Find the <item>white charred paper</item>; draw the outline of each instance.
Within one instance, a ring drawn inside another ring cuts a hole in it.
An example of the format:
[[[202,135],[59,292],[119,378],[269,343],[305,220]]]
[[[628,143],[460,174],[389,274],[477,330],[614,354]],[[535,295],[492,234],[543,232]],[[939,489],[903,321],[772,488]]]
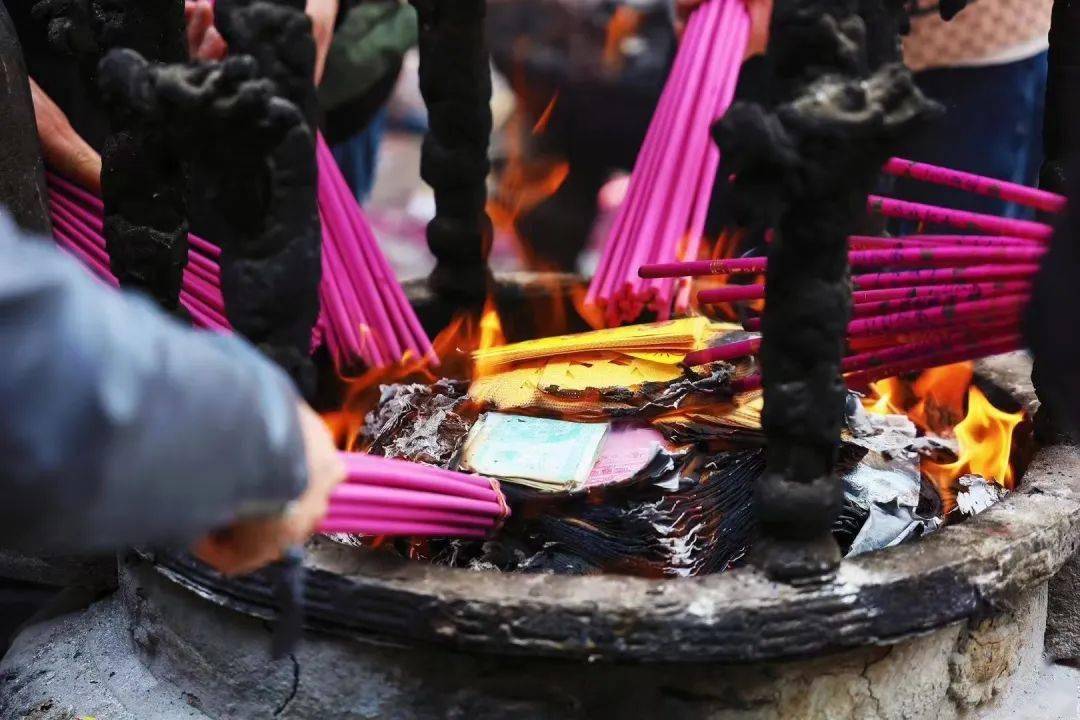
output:
[[[608,423],[580,423],[491,412],[483,415],[472,427],[466,440],[461,464],[463,469],[547,492],[575,492],[584,488],[599,454],[602,443],[609,428]]]
[[[857,423],[852,424],[853,436],[849,441],[867,449],[867,454],[844,480],[844,489],[847,499],[868,511],[867,519],[852,544],[848,557],[899,544],[914,534],[922,534],[936,529],[937,525],[915,516],[920,498],[921,479],[920,456],[912,448],[917,436],[917,428],[905,415],[873,415],[861,413]]]
[[[958,492],[956,497],[957,509],[965,515],[972,516],[983,512],[1002,500],[1008,492],[997,484],[989,482],[980,475],[969,474],[959,478],[958,483],[962,489]]]

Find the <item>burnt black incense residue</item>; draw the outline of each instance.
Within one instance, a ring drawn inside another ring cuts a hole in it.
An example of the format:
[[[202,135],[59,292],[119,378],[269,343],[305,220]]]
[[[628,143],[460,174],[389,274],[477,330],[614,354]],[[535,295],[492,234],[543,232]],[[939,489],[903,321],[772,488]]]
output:
[[[750,226],[775,228],[767,275],[769,301],[763,320],[762,360],[765,400],[762,425],[768,439],[766,472],[755,488],[756,509],[763,535],[755,547],[757,562],[773,577],[792,580],[827,575],[838,565],[840,555],[830,531],[840,509],[841,485],[835,471],[846,393],[840,371],[845,330],[851,311],[846,239],[864,213],[866,198],[881,166],[899,140],[937,110],[916,88],[909,71],[897,62],[882,62],[881,49],[869,47],[867,25],[855,1],[808,1],[777,4],[772,21],[770,46],[755,72],[767,79],[768,91],[736,103],[714,131],[724,157],[724,175],[735,174],[734,205]]]
[[[184,65],[151,64],[133,51],[112,51],[101,64],[101,78],[109,92],[123,97],[132,110],[148,118],[168,119],[169,140],[176,149],[182,147],[204,185],[202,189],[217,211],[222,235],[210,238],[221,244],[221,282],[230,324],[291,374],[301,387],[308,391],[314,383],[309,354],[312,328],[318,315],[318,287],[321,271],[318,212],[315,191],[314,137],[297,106],[275,94],[275,83],[261,77],[257,64],[250,56],[233,56],[220,63]]]
[[[108,84],[102,84],[102,102],[108,114],[110,130],[102,148],[102,194],[104,202],[104,233],[112,271],[123,286],[138,288],[150,294],[162,307],[182,315],[179,296],[186,259],[188,230],[185,168],[178,152],[169,144],[163,120],[133,110],[120,94],[108,92]],[[120,4],[103,0],[90,0],[87,13],[100,53],[113,48],[129,48],[153,62],[173,63],[187,60],[183,4],[167,0],[151,0]],[[78,21],[82,12],[74,20],[51,24],[51,32],[62,33],[73,42],[79,42]]]
[[[486,181],[489,170],[488,147],[492,127],[490,62],[484,31],[486,0],[410,0],[419,17],[419,84],[429,115],[429,129],[422,148],[421,175],[434,191],[437,212],[427,229],[428,244],[437,261],[428,283],[439,296],[457,302],[483,301],[491,278],[486,264],[493,237],[492,224],[486,212]]]

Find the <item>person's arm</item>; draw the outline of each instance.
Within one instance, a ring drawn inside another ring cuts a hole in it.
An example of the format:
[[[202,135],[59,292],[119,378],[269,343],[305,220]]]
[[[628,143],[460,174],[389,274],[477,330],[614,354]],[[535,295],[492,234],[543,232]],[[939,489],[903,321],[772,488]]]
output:
[[[36,121],[44,158],[48,166],[73,181],[97,194],[101,192],[101,171],[102,165],[100,156],[74,129],[65,114],[31,77],[30,85]]]
[[[24,240],[6,217],[0,217],[0,546],[33,551],[100,551],[134,543],[191,543],[215,528],[229,527],[199,544],[202,556],[226,571],[245,571],[275,558],[283,547],[305,538],[324,511],[330,490],[345,475],[325,427],[300,403],[287,376],[241,339],[190,330],[169,319],[148,302],[105,287],[48,243]],[[291,513],[282,514],[287,504],[299,498]],[[237,524],[241,518],[265,518]]]
[[[307,0],[305,11],[312,21],[312,31],[316,49],[315,84],[321,83],[325,67],[326,60],[332,40],[339,9],[339,0]]]

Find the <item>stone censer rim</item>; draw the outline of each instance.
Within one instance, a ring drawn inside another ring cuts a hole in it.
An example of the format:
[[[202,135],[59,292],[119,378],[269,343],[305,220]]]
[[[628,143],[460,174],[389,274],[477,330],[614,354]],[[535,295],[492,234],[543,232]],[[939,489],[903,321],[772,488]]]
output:
[[[507,574],[440,567],[355,550],[323,539],[313,543],[308,556],[307,624],[313,630],[367,642],[429,644],[481,653],[626,662],[750,662],[806,657],[853,647],[891,643],[998,609],[1014,595],[1049,579],[1080,546],[1080,447],[1060,445],[1038,449],[1018,491],[987,512],[926,538],[844,562],[835,578],[823,584],[798,587],[772,582],[749,566],[721,575],[687,578],[651,579],[613,575],[575,577],[569,576]],[[146,555],[166,577],[214,603],[257,617],[275,617],[271,571],[240,579],[224,579],[185,555]],[[1029,405],[1030,389],[1010,383],[1012,396]],[[998,374],[991,365],[979,382],[993,384]],[[1000,358],[1005,366],[1026,365],[1024,358]]]

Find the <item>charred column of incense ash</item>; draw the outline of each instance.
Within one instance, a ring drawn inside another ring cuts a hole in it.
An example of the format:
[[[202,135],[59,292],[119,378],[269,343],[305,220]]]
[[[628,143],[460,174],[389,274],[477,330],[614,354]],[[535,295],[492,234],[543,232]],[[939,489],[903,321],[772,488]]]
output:
[[[488,147],[492,125],[490,108],[491,84],[489,58],[484,29],[487,0],[410,0],[419,15],[420,87],[429,115],[429,130],[422,148],[421,176],[435,191],[436,215],[427,228],[428,245],[438,262],[428,281],[433,290],[441,296],[470,301],[485,298],[490,278],[487,262],[493,236],[492,224],[486,212],[486,178],[489,170]]]
[[[305,0],[219,0],[216,5],[217,26],[228,44],[232,54],[247,54],[255,59],[262,75],[274,82],[277,94],[293,103],[302,113],[308,125],[313,128],[317,125],[317,96],[313,81],[315,58],[315,50],[311,35],[310,19],[304,14]]]
[[[1044,127],[1044,150],[1045,160],[1040,179],[1040,187],[1057,192],[1064,192],[1069,188],[1065,176],[1067,164],[1080,149],[1080,130],[1076,122],[1080,115],[1080,5],[1066,0],[1055,0],[1052,13],[1052,21],[1049,39],[1048,73]]]
[[[6,69],[0,79],[0,132],[5,140],[0,146],[0,206],[4,206],[20,226],[29,231],[44,236],[51,234],[44,170],[22,50],[12,21],[5,7],[0,3],[0,65]]]
[[[1055,382],[1053,375],[1066,369],[1054,355],[1064,349],[1059,344],[1063,335],[1067,345],[1072,334],[1051,333],[1051,319],[1064,308],[1072,306],[1072,274],[1080,261],[1077,249],[1080,237],[1074,230],[1075,221],[1070,217],[1063,232],[1058,233],[1051,244],[1050,256],[1045,259],[1042,272],[1036,283],[1027,317],[1027,335],[1036,354],[1032,380],[1041,402],[1035,421],[1036,431],[1043,441],[1051,442],[1070,427],[1067,408],[1061,406],[1061,388],[1050,389]],[[1054,0],[1049,38],[1048,71],[1044,128],[1044,161],[1039,180],[1040,188],[1063,193],[1073,189],[1070,175],[1077,171],[1073,166],[1080,151],[1080,128],[1076,127],[1076,119],[1080,117],[1080,5],[1064,0]],[[1041,349],[1049,350],[1052,358],[1048,361]],[[1076,200],[1075,191],[1070,199]],[[1058,357],[1069,357],[1063,353]]]
[[[101,97],[110,118],[110,131],[102,149],[102,193],[105,206],[104,232],[113,273],[122,285],[140,288],[153,296],[164,308],[180,314],[179,296],[187,253],[187,222],[186,177],[182,162],[167,141],[163,119],[133,111],[119,95],[105,91]],[[187,60],[183,0],[149,0],[119,4],[108,0],[90,0],[89,9],[99,48],[131,48],[152,62],[172,63]]]
[[[763,537],[755,546],[756,560],[771,577],[790,580],[807,579],[830,573],[839,562],[838,548],[830,532],[840,505],[841,486],[835,471],[846,394],[841,374],[845,329],[852,310],[845,239],[861,216],[867,195],[892,145],[906,131],[933,112],[934,106],[921,95],[907,70],[900,64],[886,64],[871,73],[866,47],[866,29],[852,2],[806,1],[778,4],[774,12],[769,50],[764,60],[771,70],[774,105],[739,102],[715,128],[727,168],[738,177],[734,185],[738,206],[773,213],[757,219],[776,228],[767,271],[768,302],[764,316],[761,354],[765,399],[763,427],[768,439],[767,471],[756,487],[756,506]]]
[[[221,282],[230,324],[288,371],[305,391],[312,389],[314,378],[309,353],[311,332],[318,313],[317,289],[320,276],[319,226],[314,196],[315,176],[313,136],[297,106],[274,94],[274,83],[260,77],[256,62],[248,56],[234,56],[219,64],[175,65],[150,64],[133,51],[112,51],[102,63],[102,79],[112,93],[123,95],[132,108],[147,116],[169,117],[170,141],[177,147],[183,147],[206,184],[204,191],[213,201],[224,230],[221,261]]]

